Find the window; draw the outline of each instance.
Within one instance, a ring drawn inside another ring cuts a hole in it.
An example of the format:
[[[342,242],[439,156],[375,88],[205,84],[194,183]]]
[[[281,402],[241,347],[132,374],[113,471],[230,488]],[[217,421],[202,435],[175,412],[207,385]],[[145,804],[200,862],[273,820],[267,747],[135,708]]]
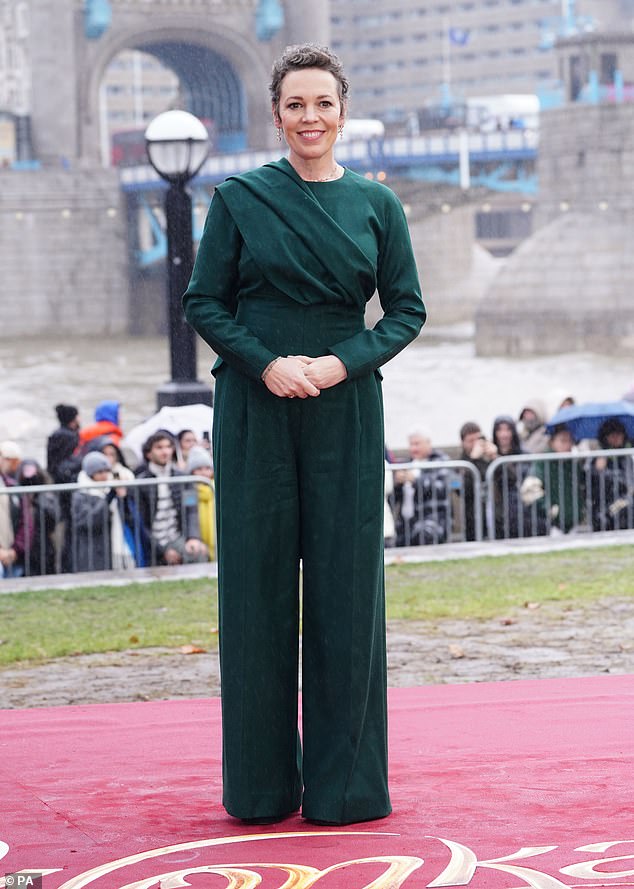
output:
[[[600,57],[600,83],[603,85],[614,83],[615,74],[618,67],[618,62],[616,53],[602,53]]]
[[[28,10],[26,2],[19,2],[15,10],[16,30],[16,36],[21,40],[27,38],[29,33]]]

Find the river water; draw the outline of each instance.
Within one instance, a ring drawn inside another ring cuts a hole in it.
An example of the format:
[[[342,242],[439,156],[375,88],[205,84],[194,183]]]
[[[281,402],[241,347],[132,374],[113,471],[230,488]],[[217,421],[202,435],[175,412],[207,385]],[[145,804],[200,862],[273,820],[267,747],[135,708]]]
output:
[[[476,420],[489,435],[494,417],[502,412],[516,417],[526,401],[538,396],[551,403],[564,394],[573,395],[577,401],[606,401],[618,399],[634,385],[634,362],[629,358],[579,353],[516,359],[476,357],[468,326],[456,326],[427,333],[384,367],[386,442],[391,448],[405,448],[409,431],[427,430],[438,447],[458,444],[458,430],[465,420]],[[123,403],[122,424],[125,432],[155,411],[156,387],[169,379],[169,351],[165,338],[42,339],[0,340],[0,367],[3,375],[0,390],[0,439],[11,438],[19,442],[25,455],[43,459],[46,437],[57,424],[53,406],[59,402],[78,405],[84,423],[92,422],[95,403],[105,399],[118,399]],[[198,350],[199,378],[207,381],[213,355],[203,342]]]

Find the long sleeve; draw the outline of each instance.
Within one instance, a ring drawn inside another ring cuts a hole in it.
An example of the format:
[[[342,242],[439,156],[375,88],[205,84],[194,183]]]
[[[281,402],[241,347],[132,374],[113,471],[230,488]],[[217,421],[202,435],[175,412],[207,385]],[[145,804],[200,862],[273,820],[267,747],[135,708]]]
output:
[[[239,324],[236,320],[239,263],[242,249],[241,236],[220,195],[217,191],[211,203],[197,255],[191,280],[183,299],[184,312],[188,322],[221,358],[236,370],[258,380],[266,366],[277,356],[243,325]]]
[[[351,173],[316,194],[293,173],[289,179],[284,164],[245,175],[244,181],[227,180],[216,192],[211,205],[190,284],[184,297],[185,317],[217,354],[237,371],[257,379],[277,354],[238,320],[238,300],[274,292],[305,305],[336,303],[360,311],[377,288],[385,315],[372,330],[364,330],[328,348],[345,363],[350,380],[370,372],[392,358],[417,336],[426,316],[405,215],[397,196],[388,188]]]
[[[330,351],[342,360],[348,370],[348,378],[352,379],[377,368],[392,358],[417,336],[426,318],[408,227],[403,210],[396,196],[391,193],[385,203],[379,249],[377,272],[377,288],[384,315],[372,329],[367,329],[331,347]]]

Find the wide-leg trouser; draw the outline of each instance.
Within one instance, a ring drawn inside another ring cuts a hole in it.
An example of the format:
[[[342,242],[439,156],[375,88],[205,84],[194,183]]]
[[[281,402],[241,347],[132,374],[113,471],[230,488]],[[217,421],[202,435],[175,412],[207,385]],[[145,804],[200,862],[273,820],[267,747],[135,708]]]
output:
[[[372,373],[321,392],[317,398],[278,399],[261,384],[224,365],[217,376],[213,433],[218,511],[219,613],[223,732],[223,803],[230,814],[243,818],[279,816],[300,808],[306,818],[343,823],[382,817],[391,811],[387,783],[386,662],[382,523],[383,515],[383,417],[379,374]],[[244,307],[238,317],[280,354],[324,354],[327,344],[344,340],[363,325],[359,314],[334,307],[306,307],[290,302]],[[299,566],[302,562],[302,747],[298,733]]]

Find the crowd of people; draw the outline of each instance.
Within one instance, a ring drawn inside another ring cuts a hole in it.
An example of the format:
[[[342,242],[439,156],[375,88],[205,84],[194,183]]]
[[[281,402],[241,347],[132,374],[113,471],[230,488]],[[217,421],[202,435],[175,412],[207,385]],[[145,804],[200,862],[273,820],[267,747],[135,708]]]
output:
[[[156,430],[144,441],[141,460],[123,446],[123,431],[120,425],[120,404],[116,401],[103,401],[95,410],[94,422],[82,427],[76,406],[60,404],[55,407],[59,425],[47,439],[46,466],[23,454],[17,443],[9,441],[0,442],[0,577],[115,569],[207,561],[215,557],[215,526],[213,484],[213,464],[207,439],[200,440],[190,428],[173,433],[165,429]],[[200,476],[200,483],[180,483],[179,478]],[[69,485],[73,488],[40,490],[36,486]],[[13,493],[15,487],[34,487],[33,493]],[[136,479],[149,480],[145,485],[130,484]]]
[[[438,463],[438,467],[419,469],[395,469],[387,473],[386,545],[391,546],[409,546],[448,542],[453,539],[473,541],[477,538],[479,522],[485,536],[505,539],[567,532],[581,528],[594,531],[619,530],[634,527],[634,459],[626,453],[592,457],[593,449],[619,451],[633,447],[623,422],[616,417],[607,417],[599,424],[596,439],[577,441],[566,424],[549,425],[548,416],[575,403],[573,396],[561,396],[550,415],[542,403],[536,399],[522,408],[517,419],[509,415],[495,417],[490,437],[486,436],[478,423],[469,421],[460,428],[460,446],[451,457],[473,465],[474,473],[444,466],[450,455],[434,448],[429,434],[417,430],[409,435],[409,460]],[[492,522],[486,513],[487,489],[484,484],[489,466],[498,458],[515,457],[499,464],[493,476]]]
[[[215,559],[215,528],[213,466],[208,437],[199,438],[193,430],[157,430],[145,440],[141,461],[125,446],[118,401],[103,401],[95,409],[94,421],[82,427],[77,407],[60,403],[55,409],[60,426],[48,436],[46,466],[22,452],[17,442],[0,442],[0,539],[0,577],[180,564]],[[450,458],[471,462],[482,482],[494,458],[525,455],[525,460],[506,462],[494,476],[494,537],[509,538],[568,532],[583,521],[593,531],[634,528],[634,462],[630,456],[592,457],[587,454],[589,443],[578,444],[565,426],[546,431],[547,409],[537,399],[524,406],[516,418],[502,414],[495,419],[489,438],[475,421],[464,422],[460,430],[460,445],[450,454],[435,448],[428,433],[414,430],[408,437],[408,455],[386,454],[389,470],[386,475],[385,541],[387,546],[415,546],[477,539],[478,510],[486,537],[485,487],[477,491],[472,474],[443,466]],[[617,450],[632,446],[618,419],[606,419],[593,446]],[[10,488],[77,483],[77,489],[12,496]],[[538,460],[539,454],[585,454],[581,460]],[[399,469],[394,465],[405,460],[438,464],[424,469]],[[194,486],[178,482],[180,476],[202,476],[206,480]],[[130,487],[134,478],[156,480],[146,486]],[[557,407],[573,404],[573,397],[564,397]],[[168,478],[176,483],[157,483]]]

